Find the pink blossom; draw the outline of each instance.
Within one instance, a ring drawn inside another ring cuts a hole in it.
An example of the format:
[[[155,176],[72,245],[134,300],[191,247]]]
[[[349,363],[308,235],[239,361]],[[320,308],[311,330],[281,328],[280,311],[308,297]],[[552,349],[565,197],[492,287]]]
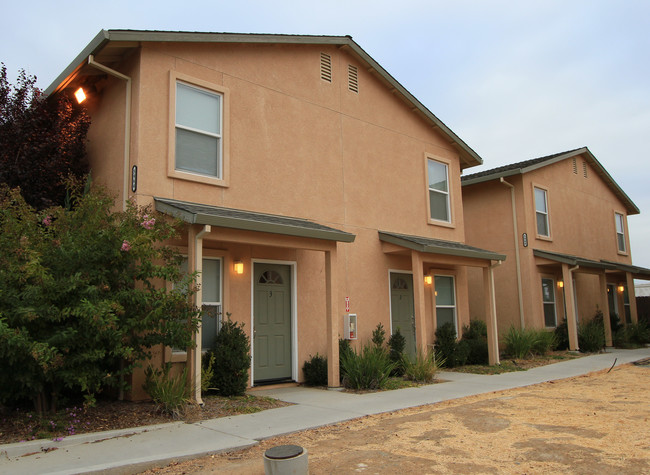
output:
[[[42,220],[42,224],[46,226],[47,226],[51,225],[52,221],[52,220],[51,216],[48,215]]]
[[[130,243],[126,240],[124,240],[121,247],[121,251],[128,252],[131,248],[131,247]]]
[[[148,230],[152,229],[155,223],[155,218],[148,219],[149,217],[146,213],[143,217],[144,221],[141,224],[141,226]]]

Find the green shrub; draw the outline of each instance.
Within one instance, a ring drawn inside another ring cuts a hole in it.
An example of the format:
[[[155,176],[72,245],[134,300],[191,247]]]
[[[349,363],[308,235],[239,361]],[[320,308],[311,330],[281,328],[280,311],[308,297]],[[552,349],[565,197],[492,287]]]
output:
[[[486,323],[480,320],[471,320],[469,326],[464,326],[463,329],[461,342],[464,341],[468,349],[467,364],[481,365],[488,364],[489,358],[488,354],[487,331]]]
[[[404,368],[404,375],[406,379],[421,383],[430,383],[434,380],[437,373],[446,361],[433,351],[431,351],[426,354],[421,350],[419,349],[415,358],[413,360],[405,354],[402,359],[402,364]]]
[[[373,330],[372,337],[372,342],[374,343],[376,347],[381,348],[383,347],[385,340],[385,331],[382,324],[380,323],[379,323],[376,328],[377,329]]]
[[[650,343],[650,328],[646,322],[642,320],[639,320],[638,323],[632,323],[627,326],[629,333],[629,337],[630,341],[638,345],[644,345]]]
[[[625,326],[621,325],[616,332],[612,334],[613,341],[613,345],[618,348],[635,348],[643,346],[647,343],[650,343],[650,330],[645,322],[640,320],[638,323],[631,323]]]
[[[216,338],[214,351],[215,357],[214,386],[222,396],[240,396],[244,394],[247,387],[249,378],[248,371],[250,367],[250,345],[248,337],[243,330],[244,324],[232,322],[228,313],[228,319],[224,321]]]
[[[85,395],[89,401],[108,387],[114,390],[127,389],[126,378],[140,362],[150,360],[153,347],[160,345],[179,348],[193,347],[192,336],[197,329],[199,312],[190,302],[194,286],[194,276],[183,276],[180,269],[181,256],[174,249],[160,244],[176,236],[174,221],[155,214],[150,208],[141,208],[128,200],[126,211],[114,212],[114,199],[100,188],[70,183],[68,206],[38,212],[26,205],[19,192],[0,186],[0,404],[11,406],[33,398],[35,408],[39,413],[56,410],[56,405],[65,393],[77,398]]]
[[[161,370],[148,366],[145,372],[145,381],[143,388],[157,405],[158,409],[164,413],[177,417],[182,415],[183,410],[190,400],[191,391],[190,387],[187,383],[187,368],[180,374],[174,377],[170,376],[171,363],[164,364]]]
[[[396,365],[391,375],[394,376],[402,376],[404,373],[404,367],[402,363],[402,359],[405,347],[406,347],[406,340],[398,327],[394,334],[388,339],[389,353],[390,361]]]
[[[209,351],[202,355],[201,380],[201,393],[206,394],[209,390],[213,389],[214,370],[215,356],[213,351]]]
[[[603,315],[599,309],[593,319],[578,326],[578,341],[580,352],[597,352],[602,350],[605,346],[605,336],[604,332]]]
[[[518,329],[511,325],[504,338],[505,347],[504,351],[507,356],[514,358],[528,358],[532,356],[534,346],[537,340],[537,331],[530,329]]]
[[[322,356],[317,353],[314,357],[310,355],[310,360],[306,361],[303,366],[303,371],[305,384],[309,386],[327,386],[328,382],[328,377],[327,358]]]
[[[349,340],[343,339],[339,339],[339,368],[340,382],[344,382],[343,381],[345,374],[345,369],[343,366],[343,359],[353,353]]]
[[[466,363],[469,353],[469,348],[466,342],[461,344],[456,340],[457,334],[454,325],[450,323],[446,323],[436,330],[435,334],[436,338],[436,350],[440,356],[445,362],[445,366],[451,368],[464,365]]]
[[[373,343],[368,343],[362,347],[360,354],[353,351],[347,352],[341,355],[341,363],[344,371],[343,384],[346,388],[359,390],[366,389],[383,389],[387,383],[395,363],[391,363],[388,352],[381,348],[377,348]]]
[[[555,328],[554,332],[555,340],[555,344],[554,349],[560,351],[568,350],[570,347],[568,333],[568,326],[565,318],[562,323]]]

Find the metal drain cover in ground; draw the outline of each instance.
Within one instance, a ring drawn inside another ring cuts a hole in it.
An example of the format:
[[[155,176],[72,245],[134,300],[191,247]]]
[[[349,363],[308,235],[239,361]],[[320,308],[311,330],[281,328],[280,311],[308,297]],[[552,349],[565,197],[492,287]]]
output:
[[[272,459],[287,459],[296,457],[302,454],[305,450],[301,447],[296,445],[283,445],[281,446],[274,447],[265,451],[265,457]]]

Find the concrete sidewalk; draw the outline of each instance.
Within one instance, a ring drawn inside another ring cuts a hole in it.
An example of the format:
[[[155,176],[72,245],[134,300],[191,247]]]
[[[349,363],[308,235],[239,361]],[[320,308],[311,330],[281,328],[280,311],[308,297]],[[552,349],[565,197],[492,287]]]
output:
[[[650,357],[650,348],[634,350],[610,350],[606,353],[589,356],[531,369],[524,372],[505,373],[500,375],[480,375],[446,372],[442,376],[446,383],[376,393],[356,394],[299,387],[292,387],[254,391],[257,396],[268,396],[295,404],[254,414],[228,417],[188,424],[182,422],[67,437],[61,441],[41,440],[0,446],[0,473],[15,474],[52,474],[103,473],[130,474],[167,463],[256,445],[261,440],[369,415],[474,395],[572,377],[611,367],[615,361],[619,365]]]

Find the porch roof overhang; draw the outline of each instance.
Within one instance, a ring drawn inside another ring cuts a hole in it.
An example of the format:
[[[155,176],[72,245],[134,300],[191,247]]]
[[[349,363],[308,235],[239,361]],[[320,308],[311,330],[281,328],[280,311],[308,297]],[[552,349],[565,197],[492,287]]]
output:
[[[488,260],[505,261],[506,256],[504,255],[474,247],[459,242],[440,240],[431,238],[379,231],[379,237],[381,241],[396,245],[404,248],[430,254],[436,254],[477,259]]]
[[[534,256],[573,266],[579,266],[582,268],[586,268],[605,271],[608,270],[615,270],[616,268],[614,265],[599,261],[583,258],[576,256],[537,249],[533,249],[533,254]]]
[[[533,249],[534,256],[546,259],[560,263],[563,263],[574,266],[578,265],[582,268],[614,272],[622,272],[631,273],[635,279],[650,280],[650,269],[628,264],[620,263],[602,259],[598,261],[584,258],[576,256],[535,249]]]
[[[276,234],[341,242],[353,242],[356,236],[350,233],[316,223],[306,219],[261,213],[188,202],[164,198],[154,197],[155,207],[157,211],[176,217],[189,224],[209,225],[227,228]]]
[[[635,279],[650,280],[650,269],[638,266],[626,264],[618,263],[612,261],[602,260],[602,262],[613,266],[619,271],[628,272],[632,274]]]

